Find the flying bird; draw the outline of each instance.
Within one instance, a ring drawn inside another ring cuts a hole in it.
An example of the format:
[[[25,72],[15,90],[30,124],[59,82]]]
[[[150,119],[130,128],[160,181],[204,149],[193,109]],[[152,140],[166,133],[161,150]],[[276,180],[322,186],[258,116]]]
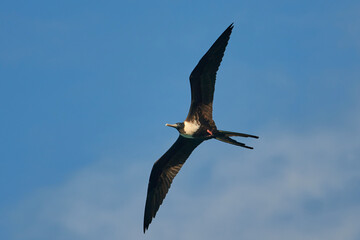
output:
[[[155,216],[167,193],[174,178],[194,149],[204,141],[214,139],[249,149],[254,149],[229,137],[232,136],[258,138],[258,136],[242,133],[218,130],[212,117],[212,111],[215,81],[217,72],[223,57],[229,39],[234,25],[232,23],[220,36],[201,59],[190,75],[191,95],[191,103],[188,115],[184,122],[172,124],[166,124],[166,126],[172,127],[178,130],[179,136],[177,140],[163,156],[154,163],[149,180],[145,208],[143,228],[144,234]]]

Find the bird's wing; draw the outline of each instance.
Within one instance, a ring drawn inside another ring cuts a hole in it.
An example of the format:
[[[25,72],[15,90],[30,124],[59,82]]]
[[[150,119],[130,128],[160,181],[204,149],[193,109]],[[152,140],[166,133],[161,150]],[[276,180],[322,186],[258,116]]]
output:
[[[155,216],[167,193],[174,178],[181,168],[189,156],[192,152],[203,140],[193,139],[183,137],[180,135],[177,140],[167,152],[158,160],[154,164],[151,172],[148,186],[147,197],[145,206],[144,223],[144,232],[148,227],[152,220]]]
[[[207,119],[212,119],[212,106],[214,91],[216,76],[219,67],[223,57],[231,32],[232,32],[233,24],[231,24],[221,35],[201,59],[190,75],[191,93],[191,104],[189,112],[186,120],[190,121],[194,118],[194,114],[197,112],[198,108],[202,108],[202,113]]]

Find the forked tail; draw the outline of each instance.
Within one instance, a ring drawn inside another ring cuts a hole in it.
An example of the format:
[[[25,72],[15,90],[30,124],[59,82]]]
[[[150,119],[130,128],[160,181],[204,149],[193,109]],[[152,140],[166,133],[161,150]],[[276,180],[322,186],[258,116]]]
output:
[[[242,133],[241,133],[226,131],[219,130],[215,137],[215,139],[219,140],[220,141],[238,146],[245,147],[243,148],[253,149],[253,147],[248,146],[245,144],[237,141],[231,138],[230,137],[230,136],[247,137],[255,138],[259,138],[258,136]]]

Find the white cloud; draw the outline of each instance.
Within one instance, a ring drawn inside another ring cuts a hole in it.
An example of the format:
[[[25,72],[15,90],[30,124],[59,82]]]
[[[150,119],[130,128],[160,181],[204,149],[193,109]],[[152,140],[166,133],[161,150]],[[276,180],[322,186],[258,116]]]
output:
[[[303,133],[273,129],[263,133],[258,141],[251,141],[256,150],[248,151],[216,142],[204,144],[191,157],[175,181],[164,203],[146,235],[147,238],[160,239],[273,239],[359,239],[360,231],[357,224],[360,220],[360,195],[358,187],[360,183],[360,164],[358,160],[360,153],[360,122],[357,117],[353,122],[342,126]],[[31,198],[21,203],[17,208],[10,211],[12,220],[9,224],[14,230],[14,239],[78,239],[139,239],[143,237],[142,228],[142,217],[148,177],[150,169],[145,168],[143,162],[134,160],[128,164],[110,160],[100,162],[81,171],[60,186],[45,190],[41,190]],[[215,143],[217,150],[211,150]]]

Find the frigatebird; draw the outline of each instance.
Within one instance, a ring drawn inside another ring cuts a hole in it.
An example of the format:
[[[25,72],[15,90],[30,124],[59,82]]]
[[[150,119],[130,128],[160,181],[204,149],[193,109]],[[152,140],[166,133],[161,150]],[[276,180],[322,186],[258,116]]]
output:
[[[179,136],[177,140],[163,156],[154,163],[149,180],[145,207],[143,231],[147,230],[152,220],[155,216],[167,193],[173,180],[189,156],[196,147],[204,141],[212,139],[216,139],[228,143],[250,149],[254,149],[246,145],[231,138],[232,136],[258,138],[258,136],[242,133],[218,130],[212,117],[212,111],[214,90],[216,75],[224,54],[229,39],[234,25],[232,23],[220,36],[201,59],[190,75],[191,95],[191,103],[189,112],[185,121],[174,124],[165,124],[178,130]]]

